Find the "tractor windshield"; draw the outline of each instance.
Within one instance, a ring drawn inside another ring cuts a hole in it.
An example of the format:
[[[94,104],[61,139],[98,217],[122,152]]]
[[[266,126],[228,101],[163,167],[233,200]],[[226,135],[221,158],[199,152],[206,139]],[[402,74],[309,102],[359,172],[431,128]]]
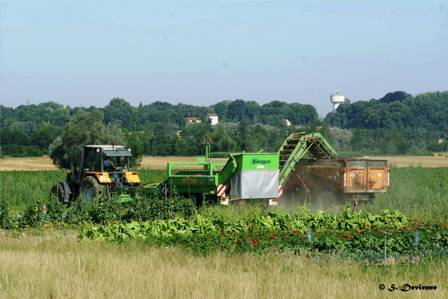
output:
[[[105,160],[103,161],[103,165],[104,171],[113,172],[125,170],[129,169],[128,168],[128,157],[126,156],[109,156],[105,155]]]

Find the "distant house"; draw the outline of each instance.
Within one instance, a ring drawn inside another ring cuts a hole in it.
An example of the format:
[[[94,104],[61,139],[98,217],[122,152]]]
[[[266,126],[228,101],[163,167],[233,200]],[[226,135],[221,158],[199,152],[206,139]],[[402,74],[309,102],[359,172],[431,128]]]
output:
[[[218,115],[214,113],[210,113],[207,115],[211,125],[213,126],[218,124],[219,120],[218,122]]]
[[[196,117],[186,117],[185,119],[185,123],[188,125],[193,124],[197,124],[202,122],[200,118]]]

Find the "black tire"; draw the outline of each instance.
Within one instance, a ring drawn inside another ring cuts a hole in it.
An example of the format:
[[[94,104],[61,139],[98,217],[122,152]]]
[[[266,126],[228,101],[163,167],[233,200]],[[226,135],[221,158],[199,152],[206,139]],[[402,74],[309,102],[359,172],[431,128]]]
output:
[[[107,194],[107,190],[104,186],[99,184],[97,180],[93,177],[92,176],[88,176],[82,180],[80,188],[80,194],[81,198],[82,198],[89,201],[93,201],[94,197],[98,195],[103,194]]]
[[[56,184],[51,188],[51,193],[58,198],[59,201],[64,204],[69,204],[70,200],[70,190],[66,190],[64,187],[64,182],[60,182]]]

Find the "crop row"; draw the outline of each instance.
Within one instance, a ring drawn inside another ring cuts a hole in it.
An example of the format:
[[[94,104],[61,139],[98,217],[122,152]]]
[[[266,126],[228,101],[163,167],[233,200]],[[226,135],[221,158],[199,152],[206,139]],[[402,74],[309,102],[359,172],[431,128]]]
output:
[[[49,196],[48,201],[32,200],[27,203],[24,209],[18,211],[10,207],[7,201],[0,200],[0,229],[20,229],[26,227],[41,227],[48,224],[62,223],[74,225],[93,223],[101,223],[138,221],[142,221],[158,219],[170,219],[178,216],[189,217],[196,213],[196,208],[191,200],[175,195],[165,200],[158,192],[138,192],[131,202],[121,203],[118,196],[114,196],[110,198],[106,196],[98,196],[92,201],[82,199],[76,200],[73,204],[66,206],[53,196]]]
[[[105,225],[93,225],[81,231],[81,237],[86,238],[122,242],[130,240],[141,240],[153,244],[184,247],[190,249],[195,253],[206,253],[218,250],[235,251],[291,250],[297,252],[306,251],[333,252],[345,255],[361,257],[383,255],[386,244],[386,253],[400,255],[445,253],[448,248],[448,229],[435,225],[419,225],[411,222],[399,212],[386,210],[382,214],[374,215],[369,213],[345,211],[338,215],[330,215],[322,212],[312,213],[281,214],[271,213],[264,215],[255,215],[238,220],[228,221],[219,217],[204,216],[199,214],[190,220],[181,218],[141,222],[121,223]]]

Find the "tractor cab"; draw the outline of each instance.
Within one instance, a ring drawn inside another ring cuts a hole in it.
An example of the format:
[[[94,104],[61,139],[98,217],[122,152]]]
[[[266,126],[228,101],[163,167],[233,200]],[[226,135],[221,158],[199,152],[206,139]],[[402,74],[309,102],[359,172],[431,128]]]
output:
[[[132,155],[131,150],[121,145],[85,145],[82,150],[80,164],[72,168],[68,175],[66,180],[58,183],[52,188],[53,193],[63,202],[68,203],[80,195],[90,200],[96,195],[102,193],[109,195],[116,192],[127,193],[140,185],[140,179],[138,173],[129,170],[129,159]]]
[[[129,157],[132,157],[131,151],[123,146],[117,145],[86,145],[83,149],[83,153],[81,161],[81,168],[86,171],[109,172],[119,172],[128,170]]]
[[[131,150],[120,145],[86,145],[83,149],[83,153],[81,158],[80,177],[80,182],[84,178],[91,177],[95,178],[99,184],[105,186],[111,193],[119,189],[125,189],[125,192],[130,188],[140,185],[140,179],[138,173],[129,170],[129,158],[132,157]]]

